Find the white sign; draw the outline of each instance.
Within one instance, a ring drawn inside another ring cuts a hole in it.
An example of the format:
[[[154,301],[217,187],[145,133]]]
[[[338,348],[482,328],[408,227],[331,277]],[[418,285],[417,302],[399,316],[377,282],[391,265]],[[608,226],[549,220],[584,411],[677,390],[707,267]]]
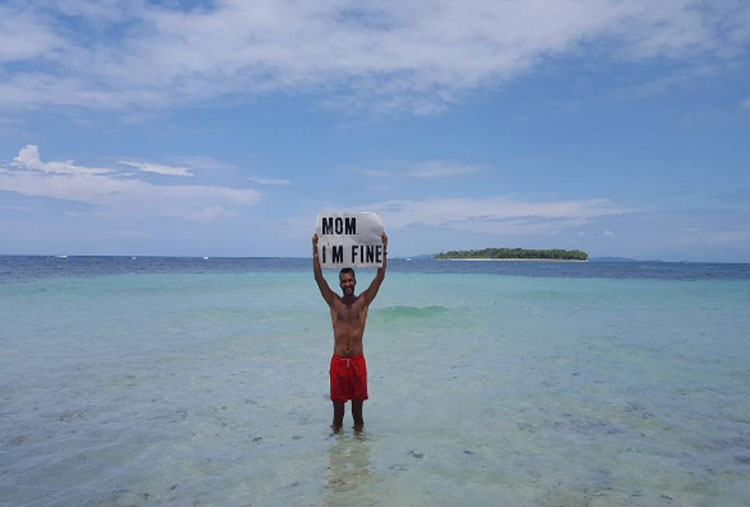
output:
[[[318,213],[316,231],[319,239],[318,246],[319,259],[323,268],[336,268],[340,269],[346,267],[360,268],[367,267],[381,267],[383,260],[383,248],[381,236],[384,230],[382,220],[376,213],[368,212],[333,212],[326,211]]]

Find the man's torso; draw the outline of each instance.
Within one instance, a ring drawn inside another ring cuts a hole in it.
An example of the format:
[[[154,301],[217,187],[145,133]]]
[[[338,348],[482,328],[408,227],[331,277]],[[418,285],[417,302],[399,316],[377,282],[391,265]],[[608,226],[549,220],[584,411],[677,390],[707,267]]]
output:
[[[334,304],[330,307],[334,337],[334,355],[341,356],[354,356],[363,354],[363,347],[362,340],[368,311],[368,307],[361,296],[354,298],[350,301],[346,301],[337,296],[334,301]]]

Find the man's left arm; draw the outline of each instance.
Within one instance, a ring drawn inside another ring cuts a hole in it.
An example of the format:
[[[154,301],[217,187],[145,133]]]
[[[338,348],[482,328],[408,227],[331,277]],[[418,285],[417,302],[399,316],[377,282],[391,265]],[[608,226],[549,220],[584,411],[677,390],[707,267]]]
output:
[[[385,277],[385,273],[387,264],[387,250],[388,238],[384,231],[381,236],[383,246],[382,257],[382,264],[380,268],[378,268],[377,273],[370,285],[362,294],[365,304],[368,305],[373,301]]]

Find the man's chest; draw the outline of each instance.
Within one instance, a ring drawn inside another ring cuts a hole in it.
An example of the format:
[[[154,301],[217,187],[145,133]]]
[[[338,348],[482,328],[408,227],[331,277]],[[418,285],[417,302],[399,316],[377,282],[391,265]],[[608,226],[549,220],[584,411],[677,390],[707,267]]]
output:
[[[366,308],[364,308],[360,305],[356,303],[348,305],[342,303],[334,308],[332,313],[335,321],[343,324],[356,325],[362,323],[366,317]]]

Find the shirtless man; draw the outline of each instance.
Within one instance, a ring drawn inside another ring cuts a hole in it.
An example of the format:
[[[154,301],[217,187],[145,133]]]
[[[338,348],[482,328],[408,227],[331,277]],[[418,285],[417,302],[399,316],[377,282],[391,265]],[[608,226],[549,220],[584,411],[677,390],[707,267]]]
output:
[[[368,289],[358,296],[354,294],[356,280],[353,268],[343,268],[338,275],[343,296],[339,296],[331,290],[323,275],[318,256],[318,237],[315,233],[312,238],[313,252],[313,269],[316,282],[324,299],[329,305],[334,337],[334,348],[329,371],[331,398],[333,405],[333,419],[331,427],[335,434],[342,429],[346,401],[352,400],[352,414],[354,421],[354,429],[357,433],[362,430],[364,423],[362,414],[363,402],[368,399],[366,373],[366,365],[364,357],[362,340],[369,306],[375,297],[385,277],[387,245],[388,239],[386,234],[382,232],[383,254],[383,261]]]

